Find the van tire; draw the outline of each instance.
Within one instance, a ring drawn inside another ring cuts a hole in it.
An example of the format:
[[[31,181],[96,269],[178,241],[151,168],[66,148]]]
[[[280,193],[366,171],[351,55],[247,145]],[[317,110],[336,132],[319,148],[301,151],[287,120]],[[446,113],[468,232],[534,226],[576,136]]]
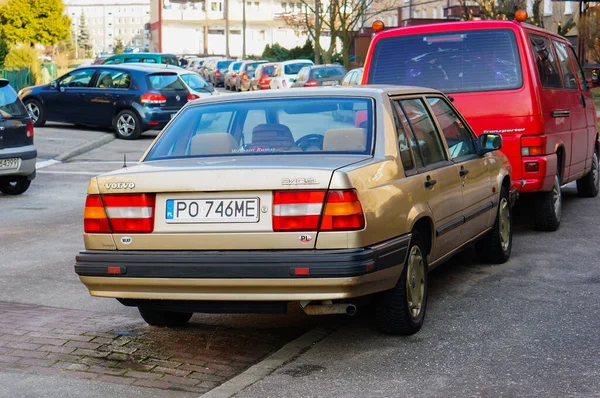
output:
[[[600,189],[600,182],[598,153],[596,149],[593,154],[591,168],[589,172],[584,176],[576,181],[578,195],[581,197],[596,197]]]
[[[480,259],[488,263],[497,264],[504,264],[510,257],[512,249],[513,232],[512,223],[512,211],[509,194],[506,188],[502,187],[499,200],[499,204],[496,218],[494,224],[493,229],[489,232],[480,240],[475,245],[475,247]]]
[[[173,327],[184,326],[191,318],[194,313],[167,311],[143,307],[138,307],[141,317],[151,326]]]
[[[406,259],[401,275],[395,287],[390,290],[381,293],[376,303],[375,311],[376,323],[379,330],[384,333],[398,335],[411,335],[419,331],[423,324],[425,316],[428,290],[427,283],[427,274],[428,268],[426,251],[419,233],[417,230],[413,231]],[[410,261],[414,281],[419,284],[419,278],[423,286],[421,305],[419,313],[416,317],[411,314],[411,309],[409,303],[409,290],[407,286],[407,279]],[[413,267],[418,262],[418,268]],[[414,279],[416,275],[417,280]]]
[[[535,209],[535,228],[540,231],[556,231],[560,226],[562,210],[562,196],[559,175],[556,173],[551,191],[538,194],[537,206]]]

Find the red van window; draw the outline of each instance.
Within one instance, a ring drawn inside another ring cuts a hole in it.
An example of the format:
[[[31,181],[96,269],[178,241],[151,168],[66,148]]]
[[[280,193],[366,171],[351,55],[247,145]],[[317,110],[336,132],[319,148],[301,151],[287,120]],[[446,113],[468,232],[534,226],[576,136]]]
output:
[[[378,40],[373,56],[368,83],[373,84],[393,84],[432,87],[448,93],[457,92],[490,91],[516,89],[522,86],[522,74],[519,56],[514,33],[507,29],[496,29],[492,30],[462,31],[447,33],[398,36]]]
[[[568,54],[567,47],[564,43],[553,41],[553,43],[561,69],[564,83],[566,89],[578,89],[578,85],[577,82],[571,61]]]
[[[530,39],[535,60],[541,84],[544,88],[557,89],[563,88],[559,71],[557,61],[550,45],[550,40],[544,37],[535,35],[530,35]]]

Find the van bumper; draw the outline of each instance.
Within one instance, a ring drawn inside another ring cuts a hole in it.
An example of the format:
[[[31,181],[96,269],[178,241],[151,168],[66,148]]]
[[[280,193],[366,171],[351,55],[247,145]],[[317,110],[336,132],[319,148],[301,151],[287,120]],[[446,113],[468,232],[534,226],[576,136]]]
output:
[[[521,160],[521,179],[513,180],[513,186],[519,193],[547,192],[551,190],[554,182],[554,178],[556,174],[557,166],[557,154],[548,154],[550,155],[522,157]],[[534,172],[530,172],[526,171],[526,163],[538,163],[538,171]]]

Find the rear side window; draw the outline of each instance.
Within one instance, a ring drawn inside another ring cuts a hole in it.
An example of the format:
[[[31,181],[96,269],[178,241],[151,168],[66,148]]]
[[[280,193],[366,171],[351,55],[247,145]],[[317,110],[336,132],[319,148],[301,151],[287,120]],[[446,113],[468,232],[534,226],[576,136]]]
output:
[[[298,74],[301,69],[306,66],[307,66],[307,63],[296,63],[294,64],[288,64],[284,65],[284,74],[288,75],[293,74]]]
[[[18,98],[17,93],[8,85],[0,88],[0,114],[3,119],[7,119],[15,117],[23,117],[27,116],[27,112],[21,102]]]
[[[553,43],[557,56],[561,70],[565,87],[567,89],[578,89],[578,85],[573,68],[566,45],[564,43],[553,41]]]
[[[378,41],[373,55],[368,82],[372,84],[392,84],[431,87],[446,92],[473,92],[517,89],[522,86],[522,73],[515,35],[510,29],[500,29],[498,30],[461,31],[454,32],[391,37]]]
[[[127,73],[122,71],[114,70],[104,70],[100,72],[100,73],[95,85],[95,87],[100,88],[111,88],[126,89],[130,87],[131,81],[131,76]]]
[[[562,85],[560,73],[557,61],[555,57],[550,44],[550,40],[544,37],[535,35],[530,35],[530,39],[533,53],[541,84],[544,88],[557,89],[561,89]]]
[[[312,78],[316,79],[330,77],[340,77],[344,75],[346,71],[342,68],[334,67],[324,67],[326,68],[321,68],[315,69],[311,72]]]
[[[439,134],[423,101],[419,99],[412,99],[410,100],[404,100],[400,101],[401,106],[409,122],[415,137],[423,159],[425,166],[447,160],[444,148]]]
[[[177,58],[173,57],[163,57],[162,61],[163,61],[164,64],[168,64],[178,66],[179,64]]]
[[[186,90],[186,86],[181,80],[176,73],[160,73],[158,74],[152,74],[147,77],[150,88],[155,90],[166,91],[182,90]]]

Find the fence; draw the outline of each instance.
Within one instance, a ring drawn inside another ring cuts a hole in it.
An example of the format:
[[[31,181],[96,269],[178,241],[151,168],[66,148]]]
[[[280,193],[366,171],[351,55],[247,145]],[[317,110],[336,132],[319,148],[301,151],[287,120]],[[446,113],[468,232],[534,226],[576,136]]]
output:
[[[32,68],[26,67],[15,70],[0,70],[0,77],[8,80],[13,88],[18,91],[25,87],[33,85],[31,69]],[[41,63],[41,81],[34,82],[38,84],[46,84],[57,78],[57,65],[54,63]]]

